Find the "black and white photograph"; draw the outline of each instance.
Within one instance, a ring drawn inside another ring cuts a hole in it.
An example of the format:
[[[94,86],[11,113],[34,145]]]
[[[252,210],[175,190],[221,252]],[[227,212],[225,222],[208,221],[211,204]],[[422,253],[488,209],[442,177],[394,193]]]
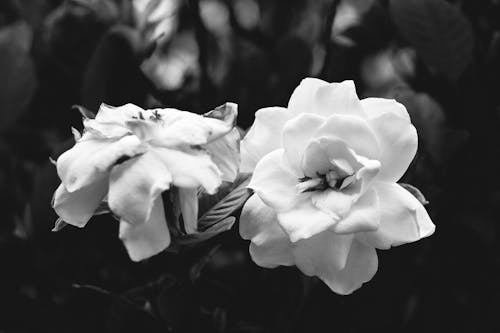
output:
[[[0,0],[0,333],[367,333],[383,332],[494,333],[500,331],[500,0]]]

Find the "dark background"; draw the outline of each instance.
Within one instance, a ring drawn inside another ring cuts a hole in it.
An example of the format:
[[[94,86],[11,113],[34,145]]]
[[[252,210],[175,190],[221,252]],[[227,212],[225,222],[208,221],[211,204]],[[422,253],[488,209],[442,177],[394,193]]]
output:
[[[499,138],[500,94],[500,2],[496,0],[369,0],[302,0],[179,0],[173,10],[163,6],[171,1],[99,0],[1,0],[0,9],[0,333],[45,332],[487,332],[500,332],[500,216],[500,142]],[[396,99],[406,106],[420,135],[419,153],[403,180],[419,187],[430,202],[427,208],[437,228],[435,234],[427,239],[379,253],[379,270],[374,279],[350,296],[338,296],[316,279],[305,277],[294,268],[262,269],[250,262],[247,242],[239,238],[236,224],[233,229],[205,243],[184,249],[179,253],[163,253],[139,264],[131,262],[118,238],[116,221],[108,216],[97,216],[83,229],[68,227],[56,233],[50,231],[57,217],[50,207],[51,196],[59,182],[53,165],[48,161],[72,145],[70,126],[81,129],[81,115],[71,108],[75,103],[96,111],[101,101],[115,106],[131,102],[144,107],[166,106],[203,113],[228,100],[239,104],[239,127],[248,128],[258,107],[277,105],[285,106],[293,89],[308,75],[331,81],[354,79],[360,97],[377,96]]]

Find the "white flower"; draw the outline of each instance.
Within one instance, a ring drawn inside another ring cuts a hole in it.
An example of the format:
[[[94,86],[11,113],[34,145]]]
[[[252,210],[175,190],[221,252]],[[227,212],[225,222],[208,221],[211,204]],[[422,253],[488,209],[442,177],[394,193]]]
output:
[[[237,112],[235,104],[228,103],[203,116],[174,109],[163,109],[145,110],[132,104],[114,108],[103,104],[94,119],[84,118],[85,131],[82,136],[74,129],[76,144],[57,159],[57,172],[62,182],[54,195],[53,208],[65,222],[80,227],[87,223],[103,200],[107,201],[112,212],[120,218],[119,236],[123,241],[131,258],[137,261],[151,256],[165,249],[170,244],[170,234],[167,226],[161,193],[173,186],[177,186],[186,233],[195,233],[197,226],[198,202],[197,196],[198,188],[202,187],[207,193],[215,193],[223,180],[231,181],[236,177],[239,160],[238,148],[239,134],[234,125]]]
[[[243,238],[251,240],[250,253],[254,261],[261,266],[295,265],[307,275],[319,277],[334,291],[340,294],[349,294],[371,279],[377,271],[378,263],[376,250],[415,241],[433,234],[435,227],[423,206],[411,194],[396,183],[405,173],[417,150],[417,133],[404,106],[393,100],[374,98],[358,100],[352,80],[330,84],[321,80],[308,78],[302,81],[291,96],[287,109],[277,107],[261,109],[256,114],[256,120],[241,144],[243,172],[255,172],[249,185],[256,193],[244,205],[240,221],[240,232]]]

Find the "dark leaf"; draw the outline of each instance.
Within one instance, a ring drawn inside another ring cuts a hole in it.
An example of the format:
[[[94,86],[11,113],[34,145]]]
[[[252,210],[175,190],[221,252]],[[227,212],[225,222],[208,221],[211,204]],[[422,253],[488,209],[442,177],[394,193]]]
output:
[[[241,207],[250,195],[250,191],[246,187],[249,183],[251,174],[240,174],[233,184],[233,186],[230,192],[213,206],[210,210],[206,211],[198,220],[198,226],[199,230],[206,230],[217,223],[230,216],[235,211]]]
[[[474,36],[470,24],[458,7],[443,0],[390,0],[390,11],[396,25],[405,39],[415,47],[418,53],[429,67],[444,75],[449,80],[456,81],[472,61],[474,45]]]
[[[37,84],[37,80],[33,63],[29,53],[32,41],[32,32],[30,27],[24,22],[18,22],[0,30],[0,72],[2,77],[0,81],[0,131],[6,128],[11,124],[25,111],[34,95]]]

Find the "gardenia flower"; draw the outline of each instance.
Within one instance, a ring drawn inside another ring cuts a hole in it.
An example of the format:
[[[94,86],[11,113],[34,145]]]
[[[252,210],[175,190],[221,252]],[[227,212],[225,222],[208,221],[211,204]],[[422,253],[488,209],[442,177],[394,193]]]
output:
[[[254,172],[249,186],[255,193],[244,206],[240,221],[240,235],[250,241],[250,255],[258,265],[271,268],[280,265],[295,265],[308,276],[319,276],[335,293],[349,294],[371,279],[377,271],[378,263],[376,249],[388,249],[393,246],[415,241],[432,234],[435,228],[422,204],[406,190],[396,183],[405,173],[417,150],[417,133],[404,106],[393,100],[377,98],[358,99],[353,82],[328,83],[318,79],[307,78],[293,92],[287,108],[274,107],[261,109],[256,114],[256,120],[241,144],[243,172]]]
[[[88,118],[84,119],[85,130],[82,136],[74,129],[76,144],[57,159],[57,172],[62,182],[54,194],[53,207],[62,220],[77,227],[83,227],[95,213],[102,201],[106,201],[111,211],[120,218],[119,234],[132,260],[138,261],[158,253],[170,244],[170,234],[167,226],[161,193],[175,185],[177,190],[186,233],[194,233],[197,227],[198,207],[197,191],[200,187],[209,194],[215,193],[223,180],[231,181],[237,176],[239,160],[239,134],[234,125],[237,114],[236,104],[227,103],[203,116],[174,109],[163,109],[145,110],[132,104],[114,108],[103,104],[94,119]]]

